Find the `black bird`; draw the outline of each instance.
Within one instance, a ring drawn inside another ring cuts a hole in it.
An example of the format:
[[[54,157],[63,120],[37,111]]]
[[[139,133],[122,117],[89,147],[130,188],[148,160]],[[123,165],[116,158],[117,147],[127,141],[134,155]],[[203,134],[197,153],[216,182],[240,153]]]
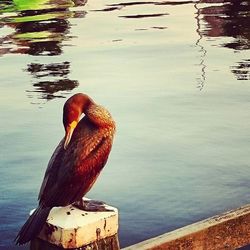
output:
[[[97,104],[86,94],[78,93],[69,98],[64,105],[63,114],[63,122],[65,130],[65,136],[61,141],[55,150],[49,162],[41,187],[38,199],[40,203],[38,207],[22,227],[15,240],[17,244],[21,245],[35,238],[40,232],[45,222],[52,207],[59,206],[65,206],[81,200],[84,195],[90,190],[107,161],[112,145],[115,129],[115,123],[110,114],[105,108]],[[80,119],[83,112],[85,116]]]

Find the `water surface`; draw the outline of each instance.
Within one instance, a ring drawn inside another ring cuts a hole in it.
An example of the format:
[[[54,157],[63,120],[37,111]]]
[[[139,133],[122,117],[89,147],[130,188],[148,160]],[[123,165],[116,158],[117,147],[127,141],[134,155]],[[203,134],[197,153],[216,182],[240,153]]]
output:
[[[36,206],[37,195],[47,163],[53,150],[63,135],[62,108],[66,98],[77,92],[85,92],[109,109],[117,122],[117,133],[113,149],[108,163],[98,181],[87,197],[106,201],[120,209],[120,242],[123,247],[177,228],[226,210],[238,207],[249,202],[250,170],[249,166],[250,126],[250,54],[249,1],[140,1],[118,0],[92,1],[20,0],[6,1],[0,3],[0,57],[1,127],[0,131],[1,161],[0,203],[1,209],[0,229],[1,233],[0,249],[15,249],[12,240],[25,219],[29,210]]]

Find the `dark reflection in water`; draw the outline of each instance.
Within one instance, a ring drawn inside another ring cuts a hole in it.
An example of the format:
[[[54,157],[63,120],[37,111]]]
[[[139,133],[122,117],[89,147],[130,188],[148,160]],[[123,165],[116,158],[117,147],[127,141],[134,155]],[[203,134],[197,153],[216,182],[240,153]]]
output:
[[[86,5],[86,0],[74,0],[73,2],[69,0],[41,0],[41,3],[30,3],[29,7],[20,5],[16,5],[11,1],[2,1],[0,6],[3,12],[14,13],[0,19],[0,26],[5,25],[14,29],[13,33],[0,38],[0,55],[17,53],[38,56],[56,56],[62,54],[64,42],[71,39],[69,18],[82,18],[86,16],[86,11],[74,11],[73,7]],[[161,6],[165,5],[173,6],[186,4],[193,5],[196,10],[196,17],[198,38],[195,45],[197,46],[200,58],[198,64],[200,67],[200,74],[197,78],[197,87],[202,90],[206,80],[206,62],[207,52],[202,40],[205,37],[215,38],[228,37],[232,38],[231,41],[221,43],[220,46],[236,50],[246,50],[250,48],[250,17],[248,14],[250,10],[250,2],[245,0],[241,1],[235,0],[202,0],[198,1],[143,1],[121,2],[106,5],[106,7],[98,10],[103,12],[118,11],[123,8],[141,5],[148,5]],[[69,79],[69,74],[61,76],[58,80],[51,74],[47,75],[53,79],[48,79],[41,81],[41,78],[35,77],[35,81],[33,85],[35,89],[34,93],[38,92],[42,94],[37,98],[50,100],[56,97],[63,97],[66,92],[78,86],[78,81]],[[249,80],[249,61],[246,59],[231,66],[231,70],[238,80]],[[125,15],[118,15],[118,17],[133,19],[155,18],[169,15],[163,12],[159,13],[140,13]],[[58,68],[58,72],[65,66],[65,62],[53,64]],[[45,68],[47,72],[51,65],[45,65],[42,67],[38,64],[42,72]],[[165,26],[153,26],[152,29],[165,29]],[[28,71],[33,74],[31,67],[34,64],[28,65]],[[135,31],[148,29],[143,28],[137,29]],[[28,90],[31,97],[32,90]],[[71,66],[67,63],[68,70]],[[60,90],[61,94],[55,94]]]
[[[198,48],[199,49],[198,51],[200,56],[200,60],[198,64],[199,65],[201,69],[201,73],[199,77],[196,78],[197,83],[197,87],[200,91],[201,90],[203,89],[206,78],[206,68],[205,59],[207,52],[205,48],[201,43],[202,37],[201,21],[200,17],[201,13],[199,8],[198,7],[197,2],[194,6],[196,10],[196,14],[195,19],[196,19],[197,27],[196,31],[198,35],[198,38],[195,44]]]
[[[239,0],[224,1],[220,1],[215,1],[218,3],[224,3],[223,5],[219,5],[202,8],[201,12],[203,16],[204,21],[208,24],[207,29],[203,31],[205,35],[211,37],[233,37],[234,41],[222,44],[222,46],[233,49],[238,50],[244,50],[250,48],[250,18],[249,14],[250,8],[250,1],[237,1]],[[205,0],[201,2],[210,2]]]
[[[72,38],[69,34],[70,25],[69,18],[83,18],[87,12],[70,10],[69,7],[82,6],[86,4],[86,1],[75,1],[65,0],[63,1],[52,0],[48,1],[42,1],[40,5],[30,3],[27,10],[27,6],[19,6],[15,5],[11,2],[5,2],[4,10],[16,13],[0,19],[1,25],[6,25],[16,30],[11,34],[1,38],[0,43],[1,47],[0,51],[0,55],[11,53],[12,54],[28,54],[34,56],[54,56],[62,54],[63,50],[63,42]],[[61,63],[48,64],[34,63],[29,64],[27,71],[33,75],[35,80],[33,84],[35,91],[27,90],[29,97],[36,97],[31,93],[41,93],[38,97],[38,99],[43,99],[50,100],[56,97],[62,97],[71,90],[78,86],[78,82],[75,80],[70,80],[68,76],[70,72],[70,62],[63,62]],[[46,75],[47,79],[43,80]],[[60,94],[55,93],[60,92]]]
[[[180,5],[194,3],[197,1],[183,1],[179,2],[173,1],[159,1],[161,2],[153,1],[135,1],[133,2],[122,2],[118,3],[108,4],[106,8],[95,10],[93,11],[100,11],[107,12],[112,11],[119,10],[123,8],[131,6],[144,5]],[[156,17],[165,15],[169,15],[166,13],[159,13],[155,14],[151,14],[143,15],[137,14],[139,15],[120,16],[118,17],[133,18],[139,18],[152,17]]]
[[[169,14],[165,13],[158,13],[156,14],[148,14],[138,15],[140,14],[136,15],[128,15],[120,16],[118,17],[129,18],[146,18],[155,17],[159,17],[164,16]]]
[[[45,64],[33,63],[29,64],[27,71],[31,73],[34,78],[38,80],[38,82],[33,84],[35,91],[27,91],[29,94],[35,92],[41,93],[40,99],[44,99],[49,100],[56,98],[62,98],[65,96],[61,94],[55,94],[58,92],[64,92],[68,93],[79,85],[78,81],[68,79],[68,75],[70,72],[70,62],[63,62],[61,63],[56,63],[44,65]],[[48,77],[52,78],[52,80],[42,80]],[[60,79],[53,79],[57,77]]]
[[[118,6],[123,7],[137,5],[181,5],[185,4],[196,3],[196,1],[137,1],[133,2],[129,2],[119,3],[111,4],[108,6]]]
[[[199,10],[203,20],[206,24],[206,29],[202,30],[202,35],[209,37],[229,37],[234,39],[228,42],[222,43],[221,46],[231,49],[238,50],[246,50],[250,49],[250,14],[249,16],[250,8],[250,1],[242,0],[244,1],[232,0],[231,1],[225,0],[220,0],[214,1],[203,0],[199,3],[217,3],[222,5],[218,5],[202,7]],[[238,63],[237,65],[232,65],[231,70],[235,75],[238,80],[249,80],[249,59]]]
[[[27,49],[20,52],[36,56],[39,55],[47,55],[51,56],[56,55],[60,55],[62,52],[62,47],[61,43],[66,37],[69,28],[69,24],[67,20],[59,19],[56,18],[48,22],[39,21],[37,22],[27,22],[19,24],[19,23],[15,26],[16,32],[13,37],[18,45]]]
[[[249,59],[241,62],[238,62],[238,64],[234,66],[231,67],[231,71],[236,75],[238,81],[239,80],[250,80],[250,61]]]
[[[240,51],[241,50],[248,50],[250,47],[250,18],[249,14],[250,8],[250,2],[246,0],[241,1],[235,0],[202,0],[198,1],[141,1],[123,2],[108,4],[107,7],[97,11],[113,11],[128,7],[142,5],[155,5],[153,6],[193,4],[196,10],[196,14],[195,18],[197,22],[197,30],[198,38],[195,44],[197,46],[200,57],[200,60],[198,64],[200,67],[200,76],[197,77],[197,87],[201,90],[203,89],[206,79],[206,58],[207,54],[206,47],[202,45],[202,40],[204,37],[215,38],[221,38],[225,37],[232,38],[232,40],[228,42],[223,42],[220,46]],[[249,80],[249,60],[244,60],[234,65],[231,66],[231,70],[235,75],[238,80]],[[160,17],[169,14],[165,13],[154,13],[144,14],[139,13],[131,15],[119,15],[118,17],[133,19],[143,18]],[[141,30],[149,30],[144,28],[136,29],[136,31]]]

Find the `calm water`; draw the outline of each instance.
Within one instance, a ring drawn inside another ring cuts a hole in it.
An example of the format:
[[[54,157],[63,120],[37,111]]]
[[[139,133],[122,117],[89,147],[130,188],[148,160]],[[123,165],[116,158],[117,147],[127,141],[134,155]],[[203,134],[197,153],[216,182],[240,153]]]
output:
[[[88,197],[104,200],[120,209],[120,242],[123,247],[199,220],[215,214],[250,202],[250,97],[250,32],[249,1],[227,0],[205,1],[157,1],[105,0],[101,1],[59,0],[5,0],[0,2],[0,91],[1,95],[0,164],[0,205],[1,209],[0,226],[0,249],[15,249],[12,240],[25,219],[29,210],[36,206],[36,199],[47,163],[53,150],[63,135],[62,116],[62,107],[67,97],[77,92],[87,93],[110,110],[117,122],[118,130],[110,160]]]

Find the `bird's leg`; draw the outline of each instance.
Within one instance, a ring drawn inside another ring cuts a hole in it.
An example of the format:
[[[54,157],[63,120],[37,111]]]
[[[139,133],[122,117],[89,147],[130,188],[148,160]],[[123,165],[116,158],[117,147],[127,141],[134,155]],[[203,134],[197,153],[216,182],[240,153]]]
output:
[[[105,206],[104,202],[95,200],[86,200],[80,199],[80,200],[73,203],[73,205],[79,209],[84,210],[82,211],[97,212],[114,211],[110,209],[109,209]]]

